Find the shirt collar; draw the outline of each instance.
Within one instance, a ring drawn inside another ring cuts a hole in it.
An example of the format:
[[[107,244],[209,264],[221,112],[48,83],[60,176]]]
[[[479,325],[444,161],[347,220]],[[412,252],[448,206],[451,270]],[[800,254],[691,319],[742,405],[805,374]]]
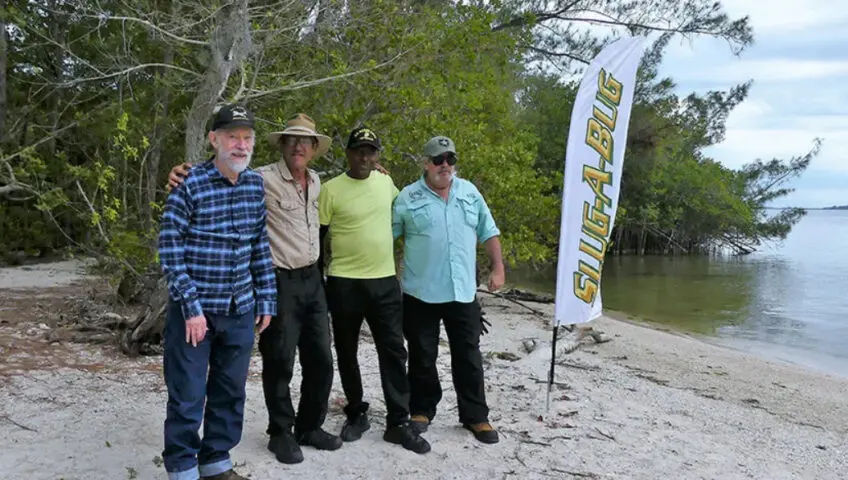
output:
[[[427,183],[425,177],[426,173],[420,177],[418,181],[420,188],[427,192],[440,198],[441,198]],[[458,187],[457,176],[455,171],[452,176],[451,185],[449,191],[449,198],[453,197],[456,193]]]
[[[277,164],[278,170],[283,179],[290,182],[294,180],[293,176],[291,172],[284,159],[281,159]],[[307,169],[306,174],[309,183],[313,182],[312,176],[310,173],[309,169]]]

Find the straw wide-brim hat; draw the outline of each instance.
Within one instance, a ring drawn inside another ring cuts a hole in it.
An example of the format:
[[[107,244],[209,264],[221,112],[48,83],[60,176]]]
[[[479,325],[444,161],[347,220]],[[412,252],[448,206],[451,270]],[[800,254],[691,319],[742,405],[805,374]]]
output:
[[[325,135],[317,133],[315,129],[315,122],[312,118],[305,114],[300,113],[287,121],[285,130],[273,132],[268,135],[268,142],[275,148],[281,150],[280,138],[283,136],[303,136],[316,138],[318,142],[315,152],[316,157],[324,154],[329,150],[331,143],[331,138]]]

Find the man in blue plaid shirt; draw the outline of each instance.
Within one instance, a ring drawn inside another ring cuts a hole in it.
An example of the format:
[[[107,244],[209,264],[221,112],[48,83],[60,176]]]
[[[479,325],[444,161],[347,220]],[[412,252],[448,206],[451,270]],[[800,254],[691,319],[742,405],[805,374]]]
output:
[[[164,431],[165,446],[163,456],[170,480],[241,480],[245,478],[234,472],[229,453],[241,440],[247,375],[254,341],[254,322],[263,331],[276,313],[276,285],[265,222],[266,210],[262,176],[248,169],[254,145],[254,123],[252,113],[241,107],[227,104],[216,113],[208,138],[216,152],[213,158],[191,170],[184,183],[171,192],[167,200],[159,234],[160,262],[167,279],[170,300],[164,332],[164,375],[169,394]],[[205,415],[206,408],[203,440],[197,433]]]

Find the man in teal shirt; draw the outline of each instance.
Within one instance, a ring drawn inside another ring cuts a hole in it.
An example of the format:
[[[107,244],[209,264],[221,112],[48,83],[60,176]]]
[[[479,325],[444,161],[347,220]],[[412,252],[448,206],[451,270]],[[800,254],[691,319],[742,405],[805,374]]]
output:
[[[450,346],[453,381],[457,397],[460,422],[480,441],[486,443],[498,443],[498,432],[489,424],[484,385],[484,376],[479,341],[482,327],[480,306],[476,299],[476,264],[477,242],[483,243],[491,263],[490,290],[497,290],[503,285],[505,276],[499,239],[500,232],[483,197],[472,183],[454,175],[457,158],[454,142],[446,136],[436,136],[424,145],[424,174],[419,180],[403,189],[396,199],[393,208],[393,234],[395,238],[404,237],[403,301],[404,333],[408,343],[409,355],[408,375],[411,392],[410,410],[412,422],[420,432],[425,431],[435,415],[442,393],[436,363],[438,353],[440,322],[444,323]]]

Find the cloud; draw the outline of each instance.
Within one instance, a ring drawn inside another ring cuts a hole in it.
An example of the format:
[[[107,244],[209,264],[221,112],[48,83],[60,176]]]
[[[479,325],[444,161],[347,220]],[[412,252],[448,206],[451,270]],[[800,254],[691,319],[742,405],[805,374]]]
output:
[[[741,127],[760,120],[773,114],[775,109],[768,101],[756,100],[747,100],[738,105],[731,113],[726,124],[727,128]]]
[[[805,154],[811,150],[815,136],[814,132],[791,129],[776,129],[736,128],[728,130],[725,140],[721,143],[706,150],[705,153],[731,168],[738,168],[757,159],[761,159],[765,161],[775,158],[787,160],[792,157]],[[820,156],[815,161],[816,168],[824,168],[848,172],[848,165],[831,155],[824,155],[829,144],[825,143]],[[840,144],[848,144],[848,134],[841,134],[838,140]]]
[[[756,159],[787,159],[809,152],[815,138],[823,138],[822,150],[804,174],[791,185],[797,190],[775,204],[782,206],[791,205],[817,207],[848,203],[848,114],[844,107],[848,102],[848,85],[840,80],[848,76],[848,29],[843,28],[848,21],[848,3],[811,0],[802,4],[792,0],[728,0],[721,2],[732,19],[749,15],[755,36],[755,44],[738,56],[732,55],[726,42],[716,38],[698,37],[691,41],[672,42],[669,46],[660,73],[676,80],[678,94],[684,96],[691,92],[703,93],[707,90],[725,90],[753,78],[754,83],[747,99],[729,115],[725,141],[706,150],[707,154],[730,168],[737,168]]]
[[[756,42],[738,56],[733,55],[726,41],[705,36],[677,37],[667,47],[659,75],[671,77],[677,85],[677,92],[682,98],[692,92],[703,93],[709,90],[726,90],[749,80],[755,81],[747,99],[729,115],[724,142],[707,149],[705,153],[728,167],[738,168],[757,159],[788,159],[808,153],[817,137],[823,139],[822,149],[809,168],[792,186],[798,190],[778,202],[778,206],[793,205],[817,207],[848,203],[848,112],[844,107],[848,102],[848,83],[840,81],[848,76],[848,20],[848,2],[832,2],[828,0],[810,0],[800,3],[795,0],[725,0],[721,3],[732,20],[749,15]],[[610,33],[605,29],[588,26],[595,34]]]
[[[791,82],[803,80],[828,79],[835,77],[848,75],[848,60],[804,60],[778,58],[751,60],[734,59],[728,62],[701,69],[682,68],[673,75],[678,82],[696,82],[729,85],[740,83],[752,79],[757,83]]]
[[[734,18],[749,15],[756,35],[772,33],[795,33],[805,31],[813,27],[819,27],[827,25],[841,25],[848,17],[848,10],[844,6],[830,0],[806,0],[802,3],[795,0],[726,0],[722,3],[728,15]]]

